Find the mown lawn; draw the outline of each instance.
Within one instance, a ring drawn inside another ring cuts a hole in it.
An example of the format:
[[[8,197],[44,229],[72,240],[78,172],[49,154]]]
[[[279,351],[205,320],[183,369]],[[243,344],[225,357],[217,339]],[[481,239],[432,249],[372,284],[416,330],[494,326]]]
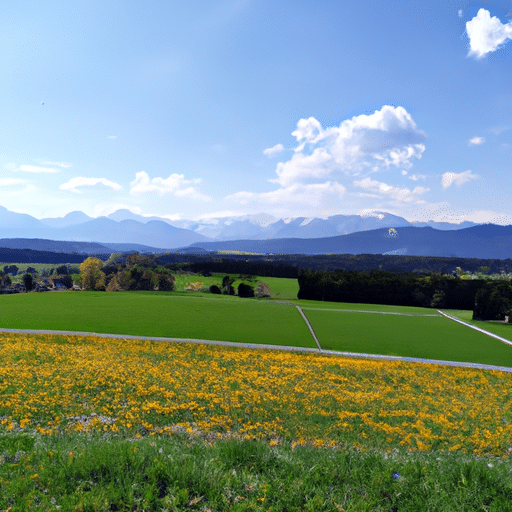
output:
[[[371,311],[385,310],[386,314],[356,312],[350,308],[336,311],[333,307],[327,310],[315,309],[319,305],[309,308],[303,304],[303,310],[313,327],[323,349],[340,351],[413,357],[452,361],[471,362],[512,367],[512,347],[497,340],[439,315],[435,317],[435,310],[424,309],[422,315],[413,310],[417,308],[394,308],[387,306],[377,308],[369,305],[359,305],[358,309]],[[409,314],[389,314],[401,312]]]
[[[492,321],[476,321],[472,320],[473,311],[468,310],[442,310],[447,314],[463,320],[465,322],[498,335],[512,342],[512,324],[508,324]]]
[[[101,333],[200,339],[316,348],[314,342],[298,311],[293,307],[265,300],[210,295],[206,297],[194,294],[177,294],[173,292],[121,292],[117,293],[95,292],[49,292],[6,295],[0,296],[0,327],[19,329],[67,330],[77,332],[96,332]]]

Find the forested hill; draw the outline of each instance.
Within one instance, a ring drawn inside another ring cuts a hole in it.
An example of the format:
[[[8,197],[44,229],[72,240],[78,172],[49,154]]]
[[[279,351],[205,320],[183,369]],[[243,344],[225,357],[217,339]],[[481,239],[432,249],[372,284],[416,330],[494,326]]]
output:
[[[89,254],[81,253],[62,253],[58,252],[11,248],[0,247],[0,262],[7,263],[49,263],[53,264],[76,263],[80,263],[90,256]],[[100,254],[96,256],[104,260],[108,259],[111,254]]]
[[[437,230],[430,227],[415,227],[385,228],[326,238],[307,239],[291,238],[260,240],[241,240],[220,242],[198,243],[192,245],[211,251],[244,251],[258,253],[291,254],[397,254],[425,256],[463,257],[468,258],[505,259],[512,256],[512,226],[503,226],[487,224],[458,230],[447,231]]]

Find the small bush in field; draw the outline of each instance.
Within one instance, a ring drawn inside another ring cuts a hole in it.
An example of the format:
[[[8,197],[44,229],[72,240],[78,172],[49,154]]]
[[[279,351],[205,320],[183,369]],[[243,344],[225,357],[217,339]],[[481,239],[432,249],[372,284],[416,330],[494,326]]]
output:
[[[220,288],[216,285],[211,285],[209,288],[209,292],[213,294],[222,294],[222,292]]]
[[[254,289],[249,285],[244,283],[240,283],[238,287],[238,296],[241,297],[249,298],[250,297],[254,297]]]
[[[33,286],[33,278],[32,274],[25,273],[23,276],[23,283],[27,291],[28,291],[32,290]]]
[[[157,275],[157,286],[159,291],[172,291],[174,290],[175,278],[170,274],[164,273],[162,273]]]
[[[257,287],[256,286],[255,292],[258,298],[263,298],[270,297],[270,293],[269,286],[268,284],[262,281],[259,281]]]

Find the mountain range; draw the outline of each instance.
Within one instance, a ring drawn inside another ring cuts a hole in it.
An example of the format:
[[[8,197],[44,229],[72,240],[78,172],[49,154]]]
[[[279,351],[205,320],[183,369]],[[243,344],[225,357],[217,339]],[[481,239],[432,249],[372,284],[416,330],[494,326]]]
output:
[[[241,251],[251,253],[284,254],[383,254],[423,256],[458,257],[488,259],[505,259],[512,258],[512,225],[506,226],[484,224],[457,230],[441,230],[430,227],[416,227],[382,228],[374,230],[362,231],[345,235],[312,239],[294,238],[255,240],[222,241],[193,244],[209,251]]]
[[[0,206],[0,247],[37,249],[59,252],[81,252],[89,254],[104,254],[134,250],[141,252],[177,252],[198,253],[224,251],[241,251],[255,253],[294,254],[397,254],[427,256],[450,256],[474,258],[505,259],[512,257],[512,227],[466,222],[459,224],[432,222],[410,222],[401,217],[383,212],[375,212],[370,215],[335,215],[326,219],[301,217],[290,219],[276,219],[266,214],[228,218],[208,219],[203,222],[182,220],[176,221],[158,217],[144,217],[125,210],[119,210],[108,216],[93,218],[78,210],[60,218],[48,218],[39,220],[29,215],[16,213]]]
[[[458,230],[477,225],[470,222],[455,224],[429,221],[424,223],[410,222],[401,217],[383,212],[375,212],[369,216],[347,215],[335,215],[326,219],[301,217],[290,219],[277,219],[267,214],[252,215],[211,219],[200,221],[178,220],[174,221],[161,217],[145,217],[126,210],[119,210],[107,216],[92,218],[79,211],[72,212],[63,217],[37,219],[29,215],[12,212],[0,206],[0,238],[42,239],[81,242],[93,242],[103,244],[123,244],[124,250],[141,250],[140,246],[162,250],[176,249],[208,242],[245,239],[262,240],[289,238],[297,238],[308,239],[344,235],[356,232],[393,227],[431,227],[437,230]]]

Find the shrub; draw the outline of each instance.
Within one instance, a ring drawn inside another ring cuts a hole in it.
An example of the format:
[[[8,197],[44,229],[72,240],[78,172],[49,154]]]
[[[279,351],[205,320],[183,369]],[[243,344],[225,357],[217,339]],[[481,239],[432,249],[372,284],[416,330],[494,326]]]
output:
[[[265,298],[270,297],[270,293],[269,286],[268,284],[262,281],[259,281],[255,291],[258,298]]]
[[[246,298],[253,297],[255,296],[253,287],[249,285],[244,283],[240,283],[238,287],[238,296]]]
[[[6,287],[10,285],[11,285],[12,282],[8,274],[6,274],[2,272],[0,272],[0,286],[2,287]]]
[[[211,285],[209,288],[209,292],[213,294],[222,294],[222,292],[220,288],[216,285]]]
[[[234,295],[235,291],[232,285],[235,281],[235,279],[231,278],[231,277],[227,275],[223,278],[222,285],[222,293],[225,294]]]
[[[159,291],[172,291],[174,290],[175,278],[171,274],[165,273],[159,273],[156,279],[157,283],[157,287]]]
[[[28,273],[25,273],[23,276],[23,283],[27,291],[31,291],[33,288],[33,278],[32,274]]]
[[[187,287],[186,290],[196,292],[201,291],[202,287],[203,287],[203,283],[199,281],[191,283],[187,283]]]

